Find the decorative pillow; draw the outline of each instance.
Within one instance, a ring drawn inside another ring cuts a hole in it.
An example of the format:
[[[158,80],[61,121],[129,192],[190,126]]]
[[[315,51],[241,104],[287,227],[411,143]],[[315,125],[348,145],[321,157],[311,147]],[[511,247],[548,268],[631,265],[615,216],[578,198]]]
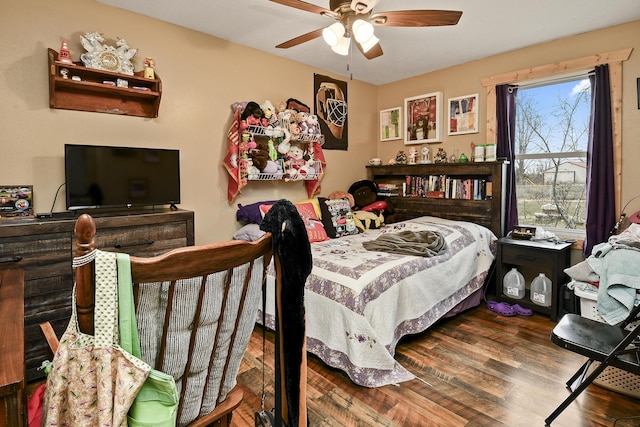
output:
[[[265,232],[259,228],[259,224],[251,223],[242,227],[233,234],[233,240],[243,240],[251,242],[257,240],[265,234]]]
[[[318,218],[321,219],[322,216],[318,199],[315,197],[299,201],[295,204],[298,204],[311,203]]]
[[[275,201],[263,201],[243,206],[240,204],[238,204],[238,210],[236,214],[236,217],[238,221],[248,224],[260,224],[262,220],[262,216],[260,211],[259,206],[263,204],[268,204],[270,205],[275,203]]]
[[[312,203],[300,203],[295,205],[305,225],[305,226],[310,243],[328,240],[329,238],[321,222],[316,214]],[[269,205],[260,205],[259,209],[263,217],[271,207],[270,203]]]
[[[349,199],[345,198],[341,198],[331,199],[318,197],[322,214],[322,222],[329,237],[335,238],[353,234],[358,234],[358,230],[355,223],[351,209]]]
[[[355,201],[354,198],[352,194],[345,191],[338,190],[333,192],[329,194],[328,198],[330,199],[341,198],[345,198],[349,199],[351,209],[352,207],[353,209],[355,205]]]

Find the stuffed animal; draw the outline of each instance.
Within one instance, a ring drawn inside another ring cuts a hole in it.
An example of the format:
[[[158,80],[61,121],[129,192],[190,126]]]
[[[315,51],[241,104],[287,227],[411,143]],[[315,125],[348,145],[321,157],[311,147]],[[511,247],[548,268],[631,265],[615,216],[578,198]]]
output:
[[[243,131],[241,138],[240,146],[240,150],[239,151],[241,156],[245,156],[246,158],[247,153],[252,149],[256,148],[256,143],[253,137],[250,133],[244,132]]]
[[[268,125],[275,128],[278,124],[278,120],[276,111],[274,105],[269,100],[265,100],[261,107],[264,117],[266,120]]]
[[[307,120],[308,122],[309,113],[305,112],[300,112],[296,113],[296,119],[299,129],[299,133],[304,135],[308,134],[308,125]]]
[[[309,176],[315,174],[315,170],[313,167],[313,162],[309,162],[309,157],[305,158],[305,153],[303,148],[297,144],[292,144],[290,149],[285,158],[285,180],[295,180],[304,179]]]
[[[277,177],[281,177],[283,173],[281,163],[276,161],[268,160],[266,165],[262,172],[266,174],[269,174],[274,175]]]
[[[275,110],[277,114],[278,114],[286,110],[287,109],[287,105],[286,101],[282,100],[275,105],[276,110]]]
[[[317,135],[321,134],[321,131],[319,123],[318,116],[314,114],[310,114],[307,118],[307,133],[311,135]]]
[[[245,126],[267,126],[268,124],[267,120],[264,118],[264,114],[259,104],[253,101],[249,101],[246,106],[241,116],[241,121],[240,125],[241,129]]]
[[[278,152],[275,146],[274,140],[270,138],[267,143],[267,150],[269,155],[269,159],[273,161],[276,161],[278,157]]]
[[[354,211],[353,213],[356,226],[361,232],[363,232],[368,229],[377,229],[384,223],[384,219],[382,214],[371,211]]]
[[[258,138],[258,139],[255,143],[255,147],[249,150],[248,155],[253,161],[253,165],[259,169],[259,171],[263,171],[267,165],[267,162],[270,160],[269,155],[267,143],[262,138]]]

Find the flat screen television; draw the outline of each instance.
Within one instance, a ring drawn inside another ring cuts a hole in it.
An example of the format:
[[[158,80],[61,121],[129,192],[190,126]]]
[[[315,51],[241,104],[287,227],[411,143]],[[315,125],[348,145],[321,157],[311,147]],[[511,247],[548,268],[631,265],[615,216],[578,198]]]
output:
[[[65,144],[65,166],[66,204],[68,210],[76,210],[96,208],[125,208],[169,205],[173,207],[180,202],[180,173],[179,150],[85,145]]]

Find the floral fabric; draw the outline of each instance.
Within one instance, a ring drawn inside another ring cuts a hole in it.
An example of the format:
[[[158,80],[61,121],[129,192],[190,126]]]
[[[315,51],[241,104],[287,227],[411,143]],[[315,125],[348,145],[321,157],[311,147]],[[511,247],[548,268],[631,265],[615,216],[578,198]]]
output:
[[[119,347],[117,333],[117,274],[115,253],[96,251],[95,265],[96,289],[94,324],[95,337],[80,332],[77,320],[75,296],[75,285],[72,302],[72,314],[68,327],[61,339],[53,361],[53,367],[47,378],[43,416],[43,426],[60,426],[79,427],[90,426],[113,427],[126,426],[127,412],[151,369],[149,365],[131,355]]]

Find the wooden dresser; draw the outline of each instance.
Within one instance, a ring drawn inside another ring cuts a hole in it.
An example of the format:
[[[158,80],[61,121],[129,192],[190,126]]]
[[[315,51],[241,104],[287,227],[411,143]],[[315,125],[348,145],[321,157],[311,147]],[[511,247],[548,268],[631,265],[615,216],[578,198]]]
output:
[[[25,363],[24,358],[25,352],[23,343],[24,331],[24,305],[22,304],[24,287],[24,271],[17,269],[0,270],[0,426],[19,427],[25,425],[26,404],[25,399]]]
[[[0,269],[24,269],[24,326],[27,382],[45,376],[38,368],[44,360],[50,360],[52,356],[39,324],[45,321],[50,321],[57,335],[61,336],[67,326],[71,312],[71,294],[73,283],[72,261],[75,251],[75,237],[73,233],[76,218],[55,218],[49,219],[3,220],[0,224]],[[164,209],[128,211],[123,213],[107,213],[89,212],[94,218],[99,232],[94,246],[102,250],[124,252],[139,256],[153,256],[175,248],[194,244],[194,215],[191,211]]]

